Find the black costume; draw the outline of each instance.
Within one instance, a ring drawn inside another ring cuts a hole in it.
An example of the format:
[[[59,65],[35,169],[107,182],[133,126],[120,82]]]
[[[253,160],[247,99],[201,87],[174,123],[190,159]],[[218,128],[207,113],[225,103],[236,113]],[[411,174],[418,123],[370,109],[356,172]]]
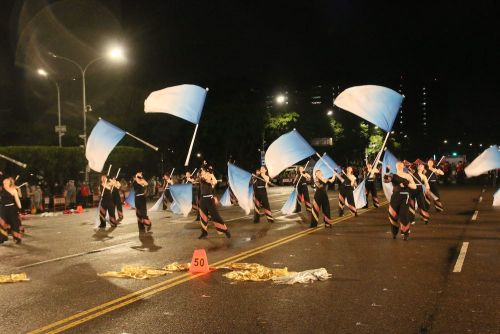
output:
[[[309,195],[308,187],[308,183],[305,177],[298,174],[296,180],[294,180],[294,185],[298,182],[297,189],[297,200],[295,212],[301,212],[302,207],[301,204],[304,203],[306,207],[306,211],[312,212],[312,206]]]
[[[123,212],[122,201],[119,189],[118,190],[115,186],[112,191],[112,195],[113,203],[115,207],[118,214],[118,221],[124,220],[123,219]]]
[[[8,239],[8,233],[10,233],[17,244],[21,242],[24,231],[19,214],[19,209],[16,203],[13,195],[3,188],[0,195],[1,199],[1,205],[3,208],[3,212],[1,217],[0,215],[0,241],[3,242]]]
[[[136,214],[138,222],[138,227],[140,232],[148,231],[152,228],[152,223],[147,214],[146,197],[146,187],[141,185],[134,180],[133,185],[135,193],[135,200]]]
[[[377,172],[374,172],[370,177],[370,173],[367,169],[366,183],[365,181],[366,197],[367,201],[366,208],[368,207],[368,195],[372,195],[373,206],[376,208],[380,207],[379,206],[379,200],[377,195],[376,184],[376,176]]]
[[[323,217],[325,225],[325,227],[331,227],[333,222],[330,215],[330,206],[326,189],[326,183],[318,179],[315,180],[316,190],[314,195],[312,213],[311,222],[310,227],[316,227],[318,224],[320,212],[320,208],[323,213]]]
[[[437,185],[438,183],[438,177],[436,174],[429,170],[426,171],[426,176],[427,176],[430,189],[429,189],[436,197],[436,199],[432,199],[434,198],[427,192],[426,191],[425,197],[430,209],[430,207],[431,201],[434,200],[434,206],[436,210],[436,211],[441,212],[444,210],[443,205],[440,199],[439,190]]]
[[[168,204],[171,203],[173,203],[173,199],[170,192],[170,185],[169,181],[164,180],[163,189],[164,187],[163,202],[163,210],[165,210],[168,208]]]
[[[339,216],[343,216],[344,212],[344,207],[347,206],[353,215],[357,215],[357,210],[355,206],[354,197],[353,193],[354,189],[350,179],[346,174],[341,182],[339,192],[338,203],[339,209],[338,207]]]
[[[228,229],[218,211],[216,207],[214,197],[212,184],[202,179],[200,181],[200,189],[201,195],[200,206],[199,210],[201,227],[202,233],[200,238],[205,238],[208,234],[208,227],[209,215],[211,220],[212,220],[217,231],[225,234],[230,239],[230,234]]]
[[[111,190],[106,187],[105,186],[101,200],[99,210],[99,215],[100,223],[99,228],[106,228],[106,212],[109,216],[109,222],[112,227],[116,227],[117,225],[115,214],[115,207]]]
[[[259,178],[254,177],[253,185],[254,193],[254,202],[255,206],[254,211],[254,223],[260,223],[260,216],[265,215],[269,223],[273,223],[274,219],[271,211],[266,188],[266,182]]]
[[[417,189],[410,189],[409,210],[410,222],[414,223],[416,214],[416,208],[415,204],[417,204],[419,213],[423,220],[425,224],[428,224],[430,216],[428,210],[428,205],[425,199],[423,183],[424,183],[418,173],[413,174],[418,181],[423,184],[417,184]]]
[[[408,186],[410,182],[406,179],[396,174],[387,174],[384,178],[384,183],[392,182],[393,186],[393,192],[390,201],[389,210],[389,220],[391,224],[391,231],[394,239],[396,238],[398,231],[401,230],[401,233],[406,241],[410,232],[409,200],[410,194],[410,190]]]

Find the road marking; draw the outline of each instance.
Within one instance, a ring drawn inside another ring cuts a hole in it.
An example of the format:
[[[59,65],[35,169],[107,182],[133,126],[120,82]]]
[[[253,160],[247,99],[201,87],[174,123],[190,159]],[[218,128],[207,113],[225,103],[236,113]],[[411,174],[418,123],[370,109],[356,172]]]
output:
[[[128,241],[130,242],[127,242],[102,248],[88,251],[64,256],[47,260],[42,261],[26,265],[15,268],[17,269],[22,269],[53,262],[55,262],[67,259],[96,253],[120,247],[129,244],[133,243],[133,241]]]
[[[478,202],[481,203],[483,198],[484,197],[480,196]]]
[[[30,334],[41,333],[58,333],[74,327],[115,310],[156,294],[185,282],[195,279],[203,274],[193,275],[189,273],[185,273],[129,294],[97,306],[40,328],[30,332]],[[248,258],[297,239],[323,229],[323,223],[317,227],[301,231],[269,243],[240,253],[222,260],[216,262],[211,265],[214,267],[219,268],[225,265]],[[334,225],[353,217],[353,216],[344,216],[333,220]],[[375,209],[371,208],[370,209],[360,210],[359,215]],[[381,206],[385,205],[389,202],[382,202]]]
[[[473,221],[475,221],[477,218],[478,214],[478,210],[475,210],[475,211],[471,219]]]
[[[462,268],[465,258],[469,243],[470,242],[463,242],[460,252],[459,257],[458,255],[457,261],[453,270],[453,272],[461,272]]]

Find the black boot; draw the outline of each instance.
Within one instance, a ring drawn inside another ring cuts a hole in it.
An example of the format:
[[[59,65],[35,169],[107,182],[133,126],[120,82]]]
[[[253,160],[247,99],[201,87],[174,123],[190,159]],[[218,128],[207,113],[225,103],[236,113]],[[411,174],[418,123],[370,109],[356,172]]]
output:
[[[208,232],[204,230],[202,230],[202,232],[200,236],[199,235],[198,239],[206,239],[208,236]]]

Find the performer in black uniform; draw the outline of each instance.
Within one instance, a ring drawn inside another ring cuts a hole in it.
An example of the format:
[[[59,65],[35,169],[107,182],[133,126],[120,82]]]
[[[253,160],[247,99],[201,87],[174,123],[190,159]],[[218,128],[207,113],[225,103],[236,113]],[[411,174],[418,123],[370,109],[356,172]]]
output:
[[[354,200],[353,192],[357,185],[356,178],[352,173],[352,167],[348,166],[346,169],[346,172],[340,186],[338,202],[339,210],[338,208],[339,216],[344,216],[344,207],[347,206],[353,215],[357,217],[357,211]]]
[[[416,189],[416,186],[412,178],[408,173],[404,172],[404,164],[399,161],[396,164],[397,174],[386,174],[384,177],[384,183],[392,182],[393,186],[393,192],[390,201],[389,210],[388,208],[389,213],[388,217],[391,224],[391,230],[393,239],[395,239],[399,230],[400,230],[404,240],[407,240],[410,232],[410,224],[409,207],[410,189]]]
[[[377,195],[376,184],[377,174],[379,174],[379,169],[377,168],[373,168],[371,164],[369,163],[368,162],[366,169],[366,183],[365,181],[366,195],[367,203],[365,207],[366,208],[368,208],[368,198],[370,194],[372,197],[373,206],[376,208],[380,207],[379,206],[379,200]],[[373,174],[372,172],[373,169]]]
[[[118,214],[118,218],[117,223],[121,222],[124,218],[123,213],[122,201],[120,193],[121,183],[115,178],[114,177],[111,181],[112,191],[112,195],[113,203],[115,207]]]
[[[108,179],[104,174],[101,177],[101,189],[100,189],[102,196],[100,203],[99,212],[100,225],[99,226],[100,229],[106,229],[106,212],[109,216],[109,222],[112,227],[116,227],[117,223],[115,215],[115,208],[113,199],[112,190],[113,181]]]
[[[255,206],[254,211],[254,223],[260,223],[260,216],[265,215],[269,223],[273,223],[274,219],[271,211],[266,189],[270,179],[267,173],[267,169],[265,166],[261,166],[256,172],[253,176],[254,202]]]
[[[197,215],[195,220],[196,222],[200,220],[199,208],[200,192],[200,184],[199,180],[188,171],[188,172],[185,173],[185,183],[191,183],[192,185],[192,208],[196,213]]]
[[[332,224],[333,222],[331,218],[330,211],[330,206],[326,189],[327,184],[335,181],[336,174],[335,173],[331,179],[325,179],[322,174],[321,170],[317,169],[315,173],[315,181],[316,190],[314,195],[313,204],[310,227],[313,228],[317,226],[319,221],[320,209],[323,213],[323,217],[325,228],[334,226]]]
[[[214,175],[211,167],[207,167],[201,170],[200,181],[200,188],[201,196],[199,213],[200,211],[201,234],[198,239],[203,239],[208,237],[208,226],[209,216],[213,223],[218,233],[224,233],[228,239],[231,235],[216,207],[214,199],[214,188],[217,183],[217,180]]]
[[[303,166],[299,166],[297,169],[297,174],[293,183],[296,184],[297,190],[297,202],[295,211],[296,213],[301,212],[302,207],[301,204],[304,203],[307,211],[312,213],[312,206],[309,195],[308,187],[308,183],[311,179],[311,177],[305,170]]]
[[[163,182],[162,186],[164,190],[163,201],[163,210],[165,210],[168,208],[168,204],[173,202],[173,199],[170,192],[170,187],[173,183],[168,173],[163,174]]]
[[[21,204],[17,188],[15,185],[15,180],[11,177],[3,178],[3,186],[0,197],[1,197],[1,204],[3,207],[3,219],[0,217],[0,222],[2,226],[0,231],[2,235],[1,239],[3,243],[7,239],[7,235],[3,232],[10,232],[16,244],[21,243],[24,231],[19,214],[19,210],[21,209]]]
[[[410,189],[409,209],[410,221],[412,225],[415,224],[415,219],[417,207],[420,215],[425,224],[428,224],[430,216],[428,212],[428,205],[425,199],[424,193],[425,189],[429,189],[429,185],[427,181],[427,177],[425,175],[425,167],[422,163],[417,166],[418,172],[415,174],[409,165],[408,172],[415,177],[416,189]]]
[[[149,232],[152,227],[152,223],[147,214],[146,199],[146,194],[148,183],[143,177],[143,175],[140,171],[135,174],[133,185],[135,193],[135,198],[136,214],[138,221],[138,226],[139,232]]]
[[[434,160],[430,159],[427,163],[428,169],[426,173],[427,178],[429,183],[430,188],[429,190],[437,197],[433,197],[429,192],[426,192],[426,199],[430,207],[432,199],[434,202],[434,206],[437,212],[443,212],[444,208],[440,198],[439,190],[437,185],[438,183],[438,175],[444,175],[444,172],[438,168],[434,168]]]
[[[5,221],[4,218],[4,210],[2,202],[3,184],[4,176],[2,172],[0,170],[0,244],[8,240],[8,233],[9,227]]]

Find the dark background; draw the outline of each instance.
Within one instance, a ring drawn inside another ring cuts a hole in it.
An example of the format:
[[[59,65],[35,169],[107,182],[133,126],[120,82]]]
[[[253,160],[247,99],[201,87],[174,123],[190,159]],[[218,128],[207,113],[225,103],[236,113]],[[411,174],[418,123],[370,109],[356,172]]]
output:
[[[2,1],[0,15],[0,145],[40,144],[57,145],[57,137],[53,128],[57,121],[55,91],[52,83],[35,75],[36,68],[43,67],[61,84],[63,124],[68,125],[68,132],[63,138],[63,145],[81,145],[81,79],[73,65],[49,58],[46,52],[51,51],[85,63],[98,56],[110,42],[122,43],[127,49],[127,64],[96,63],[87,72],[87,102],[94,109],[88,116],[88,133],[99,116],[161,147],[160,153],[148,152],[151,165],[158,166],[162,154],[167,164],[180,166],[185,158],[194,125],[167,115],[144,115],[143,101],[151,91],[178,84],[191,83],[210,88],[202,118],[194,152],[220,165],[232,157],[248,168],[258,163],[264,125],[267,113],[266,102],[278,93],[289,91],[291,102],[284,110],[299,112],[300,118],[294,125],[306,138],[331,136],[325,112],[333,107],[331,103],[313,107],[295,96],[307,96],[316,86],[345,88],[361,84],[379,84],[398,90],[402,84],[404,96],[405,130],[409,138],[396,138],[401,144],[401,154],[413,158],[454,151],[473,157],[489,144],[498,144],[499,48],[499,27],[495,1],[426,3],[422,2],[330,1],[162,1],[74,0],[34,1]],[[335,117],[345,128],[346,137],[331,149],[339,160],[360,158],[359,141],[355,141],[359,119],[335,107]],[[418,117],[422,86],[431,87],[429,114],[431,121],[425,137]],[[266,142],[270,142],[277,133],[266,133]],[[127,138],[122,144],[137,145]],[[195,157],[191,165],[198,165]]]

